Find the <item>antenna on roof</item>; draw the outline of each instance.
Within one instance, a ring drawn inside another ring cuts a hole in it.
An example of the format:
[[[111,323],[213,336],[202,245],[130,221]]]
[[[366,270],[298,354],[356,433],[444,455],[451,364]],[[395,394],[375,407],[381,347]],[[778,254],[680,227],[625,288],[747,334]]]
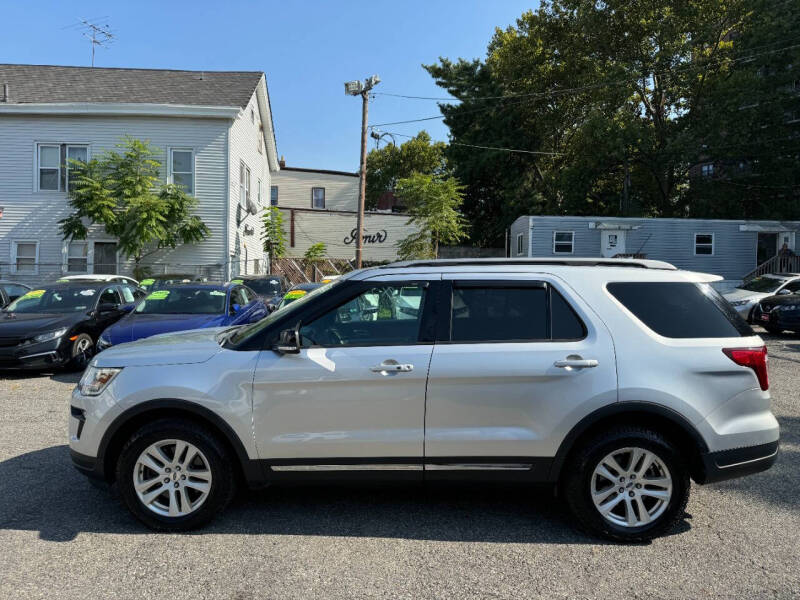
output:
[[[110,25],[100,25],[97,21],[81,18],[73,27],[83,30],[82,35],[91,41],[91,66],[94,67],[95,59],[95,52],[97,47],[107,48],[115,39],[115,35],[111,32]]]

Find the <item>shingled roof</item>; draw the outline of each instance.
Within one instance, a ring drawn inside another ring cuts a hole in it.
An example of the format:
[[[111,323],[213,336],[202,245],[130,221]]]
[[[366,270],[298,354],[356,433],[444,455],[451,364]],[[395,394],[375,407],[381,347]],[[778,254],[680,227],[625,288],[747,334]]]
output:
[[[138,103],[238,107],[246,106],[264,73],[258,72],[241,72],[164,70],[0,64],[0,101],[2,94],[2,84],[8,84],[9,103]]]

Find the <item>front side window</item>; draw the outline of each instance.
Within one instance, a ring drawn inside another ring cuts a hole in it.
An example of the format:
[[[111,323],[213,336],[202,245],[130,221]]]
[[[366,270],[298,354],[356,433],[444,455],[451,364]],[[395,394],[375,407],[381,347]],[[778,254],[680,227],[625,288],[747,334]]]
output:
[[[325,188],[316,187],[312,189],[312,208],[317,209],[325,209]]]
[[[14,264],[17,273],[35,273],[37,266],[38,242],[13,242],[14,254]]]
[[[714,255],[714,235],[710,233],[695,233],[695,255]]]
[[[118,307],[121,303],[120,297],[116,289],[112,288],[108,288],[102,292],[99,300],[99,304],[110,304]]]
[[[270,206],[278,206],[279,198],[279,190],[278,186],[271,186],[270,193]]]
[[[557,254],[569,254],[573,253],[574,236],[574,232],[570,231],[555,231],[553,235],[553,252]]]
[[[410,283],[397,283],[386,285],[377,285],[368,289],[320,317],[302,327],[300,331],[305,346],[335,347],[340,346],[405,345],[418,344],[423,310],[427,290],[424,284]]]
[[[187,194],[194,195],[194,163],[192,150],[188,149],[171,149],[170,164],[172,183],[182,187]]]
[[[685,282],[617,282],[607,284],[608,291],[629,311],[648,328],[657,334],[665,337],[682,339],[691,338],[723,338],[755,335],[751,328],[721,296],[708,284]]]
[[[69,243],[67,251],[67,271],[74,273],[83,273],[88,271],[88,242],[82,241],[74,241]]]

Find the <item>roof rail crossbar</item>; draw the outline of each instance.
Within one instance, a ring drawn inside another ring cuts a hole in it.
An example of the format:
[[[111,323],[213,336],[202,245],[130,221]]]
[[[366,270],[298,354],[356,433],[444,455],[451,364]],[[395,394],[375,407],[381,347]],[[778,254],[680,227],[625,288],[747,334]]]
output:
[[[461,259],[414,260],[397,262],[384,265],[378,268],[442,267],[447,266],[512,266],[535,265],[571,266],[628,267],[665,270],[678,270],[675,266],[667,262],[647,259],[607,258],[494,258],[474,259]]]

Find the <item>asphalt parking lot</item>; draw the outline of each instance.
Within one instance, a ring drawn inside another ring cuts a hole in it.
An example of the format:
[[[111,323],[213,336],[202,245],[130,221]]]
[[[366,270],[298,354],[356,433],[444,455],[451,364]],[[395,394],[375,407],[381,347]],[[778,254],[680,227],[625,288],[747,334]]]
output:
[[[78,376],[58,374],[0,378],[0,595],[4,598],[308,598],[585,598],[786,598],[800,594],[800,337],[767,335],[773,408],[782,426],[782,450],[775,468],[763,474],[705,487],[695,486],[684,520],[673,534],[642,546],[613,545],[576,532],[558,501],[540,490],[484,487],[291,488],[242,493],[229,510],[205,530],[187,536],[148,533],[107,491],[96,489],[70,465],[66,443],[67,400]]]

